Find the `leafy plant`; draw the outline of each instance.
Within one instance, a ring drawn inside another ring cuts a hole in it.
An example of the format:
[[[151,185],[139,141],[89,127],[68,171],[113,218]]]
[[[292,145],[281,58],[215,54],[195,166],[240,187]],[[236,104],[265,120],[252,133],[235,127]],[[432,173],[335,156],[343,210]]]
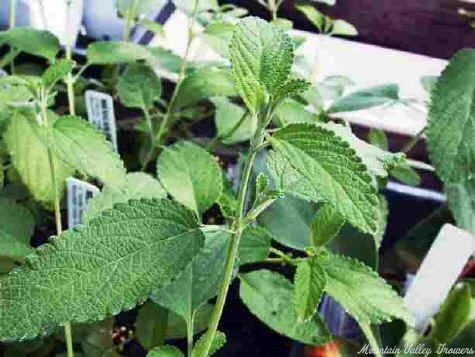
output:
[[[196,63],[190,57],[190,47],[197,35],[190,24],[188,44],[183,58],[159,47],[151,48],[129,42],[132,25],[149,26],[143,16],[157,1],[118,1],[118,11],[126,20],[123,42],[98,41],[88,47],[85,65],[73,62],[69,47],[62,58],[57,40],[49,32],[16,28],[0,33],[0,43],[10,46],[15,55],[21,51],[48,60],[48,66],[37,75],[25,75],[16,66],[10,75],[0,78],[0,161],[0,261],[4,274],[0,276],[0,340],[7,342],[38,338],[45,344],[61,341],[56,327],[64,325],[67,354],[72,357],[75,348],[84,353],[119,353],[104,332],[111,330],[111,317],[129,309],[138,309],[135,336],[151,356],[183,356],[183,352],[169,343],[171,338],[187,338],[187,356],[208,357],[223,347],[230,336],[218,330],[231,283],[239,284],[239,296],[251,313],[277,333],[310,345],[323,345],[334,339],[317,309],[323,296],[332,296],[357,322],[374,350],[380,350],[377,326],[395,319],[409,327],[413,321],[396,291],[376,273],[378,251],[387,221],[387,205],[381,193],[390,175],[415,182],[411,163],[404,154],[388,152],[388,142],[383,132],[371,131],[369,143],[357,137],[337,115],[343,112],[405,102],[394,83],[346,93],[351,80],[337,75],[314,84],[295,71],[297,41],[280,21],[267,22],[255,17],[242,17],[246,12],[231,5],[220,6],[212,2],[176,2],[180,9],[205,25],[204,34],[225,58],[222,62]],[[470,132],[471,87],[462,71],[474,64],[471,51],[459,53],[435,87],[428,137],[433,162],[445,183],[451,206],[461,226],[470,230],[472,198]],[[85,88],[106,91],[127,114],[118,121],[119,131],[138,147],[114,150],[103,134],[82,118],[81,98]],[[62,230],[62,202],[66,179],[71,175],[102,187],[100,193],[89,201],[82,225]],[[453,322],[445,312],[439,316],[440,325],[456,326],[448,331],[438,328],[432,333],[438,341],[454,340],[468,324],[464,307]],[[322,33],[350,34],[339,21],[321,17]],[[49,237],[48,242],[35,249],[29,243],[34,227]],[[155,69],[169,74],[176,82],[171,94]],[[217,132],[203,134],[196,128],[214,121]],[[275,21],[280,3],[266,3]],[[103,70],[100,78],[88,78],[91,66]],[[467,298],[464,290],[446,304]],[[440,136],[449,124],[453,138]],[[307,15],[317,16],[308,6],[299,8]],[[287,274],[272,270],[276,263],[283,266]],[[450,120],[462,107],[466,115]],[[440,140],[447,139],[446,150],[440,151]],[[449,87],[456,94],[445,98]]]

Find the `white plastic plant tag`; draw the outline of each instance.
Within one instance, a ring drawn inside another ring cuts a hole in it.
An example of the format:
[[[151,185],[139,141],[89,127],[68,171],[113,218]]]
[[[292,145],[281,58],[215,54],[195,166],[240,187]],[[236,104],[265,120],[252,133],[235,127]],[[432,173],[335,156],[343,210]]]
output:
[[[8,76],[8,73],[4,70],[0,68],[0,77]]]
[[[415,317],[415,326],[417,330],[421,332],[425,331],[432,316],[436,314],[462,271],[467,261],[474,251],[475,247],[475,237],[466,231],[449,224],[445,224],[442,228],[424,259],[420,267],[408,289],[404,299],[405,304]]]
[[[102,131],[108,140],[112,143],[114,150],[117,150],[117,139],[115,115],[114,114],[113,98],[108,94],[92,90],[86,90],[85,95],[86,105],[87,109],[88,119],[95,127]]]
[[[71,228],[77,225],[82,223],[83,219],[83,215],[87,208],[88,201],[100,192],[98,188],[91,184],[75,178],[70,177],[66,180],[67,184],[67,197],[68,219],[68,228]]]

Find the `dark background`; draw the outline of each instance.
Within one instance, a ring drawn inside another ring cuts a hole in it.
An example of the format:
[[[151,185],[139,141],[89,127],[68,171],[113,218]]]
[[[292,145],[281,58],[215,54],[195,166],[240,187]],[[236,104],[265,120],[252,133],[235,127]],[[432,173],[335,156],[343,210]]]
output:
[[[435,57],[448,59],[458,50],[465,47],[475,47],[475,29],[471,28],[469,19],[458,14],[458,9],[462,7],[468,10],[475,10],[475,4],[471,4],[458,0],[337,0],[337,4],[333,7],[306,0],[305,3],[310,3],[326,14],[332,17],[345,19],[355,25],[359,32],[359,36],[351,39],[358,41]],[[314,31],[314,29],[304,16],[294,8],[298,1],[290,0],[285,0],[280,9],[279,15],[293,20],[296,28]],[[268,17],[264,8],[255,1],[247,0],[237,0],[232,2],[250,9],[253,14]]]

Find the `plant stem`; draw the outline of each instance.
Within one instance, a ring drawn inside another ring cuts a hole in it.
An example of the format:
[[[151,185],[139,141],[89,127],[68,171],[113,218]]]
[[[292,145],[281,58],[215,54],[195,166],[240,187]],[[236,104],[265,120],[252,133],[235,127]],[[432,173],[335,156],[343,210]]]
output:
[[[130,36],[133,22],[136,15],[138,3],[138,0],[134,0],[133,2],[127,10],[126,13],[126,22],[124,27],[123,38],[124,42],[129,42],[130,40]]]
[[[192,316],[186,324],[187,326],[187,357],[192,357],[193,345],[194,325],[194,313],[192,313]]]
[[[70,115],[75,115],[75,108],[74,85],[74,79],[72,74],[73,73],[69,72],[66,78],[67,91],[69,111]],[[65,55],[67,60],[72,60],[72,41],[71,34],[68,27],[68,31],[66,32],[66,36]],[[68,6],[67,13],[66,26],[68,26],[71,22],[69,18],[70,12],[71,1],[67,1],[67,8]]]
[[[50,173],[52,183],[53,193],[54,208],[55,218],[56,234],[57,236],[61,235],[62,231],[61,215],[60,204],[60,199],[58,193],[58,187],[56,179],[55,170],[55,165],[52,151],[51,147],[51,143],[48,143],[47,151]],[[71,324],[67,321],[64,325],[65,338],[66,342],[67,354],[68,357],[74,357],[73,345],[72,338],[72,333]],[[43,118],[42,121],[47,131],[49,124],[47,114],[47,102],[46,91],[42,89],[41,94],[41,114]],[[49,141],[50,136],[51,135],[47,135]]]
[[[172,94],[172,96],[168,104],[166,112],[163,117],[154,141],[155,145],[159,147],[161,144],[162,138],[169,125],[175,111],[176,102],[185,74],[187,67],[189,54],[194,35],[193,32],[193,26],[195,22],[198,11],[199,0],[195,0],[193,9],[188,28],[188,36],[187,43],[184,56],[181,63],[176,85]]]
[[[150,115],[147,109],[146,108],[142,108],[147,125],[150,138],[148,139],[150,140],[148,152],[147,153],[142,166],[141,171],[145,171],[151,159],[152,159],[155,147],[154,142],[154,136],[153,127]]]
[[[16,25],[16,16],[17,0],[10,0],[9,7],[9,29],[13,29]],[[16,51],[12,48],[10,48],[9,53],[13,55],[11,59],[10,66],[10,71],[12,75],[14,72],[14,59],[16,56]]]
[[[239,245],[243,230],[243,224],[245,220],[244,214],[245,214],[246,199],[254,162],[257,152],[256,148],[260,146],[263,140],[265,124],[259,125],[251,144],[250,152],[247,158],[241,178],[241,184],[238,195],[238,207],[237,214],[233,223],[233,233],[231,237],[231,241],[226,260],[223,279],[217,299],[206,334],[201,356],[197,357],[207,357],[211,345],[214,339],[223,310],[226,298],[228,293]],[[261,123],[266,123],[265,118]]]

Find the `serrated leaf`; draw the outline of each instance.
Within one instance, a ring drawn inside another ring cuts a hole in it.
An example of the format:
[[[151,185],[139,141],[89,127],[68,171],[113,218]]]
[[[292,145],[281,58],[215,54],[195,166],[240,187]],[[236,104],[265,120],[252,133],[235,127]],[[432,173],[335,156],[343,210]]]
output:
[[[391,103],[393,103],[399,100],[399,87],[395,84],[387,84],[373,87],[356,91],[337,100],[333,103],[327,111],[329,113],[333,113],[346,112],[360,110]]]
[[[179,89],[175,103],[177,107],[189,106],[196,103],[201,100],[217,96],[236,96],[237,94],[235,86],[230,72],[228,68],[212,67],[208,66],[191,71],[184,79]]]
[[[316,204],[289,195],[286,196],[276,201],[266,210],[258,218],[259,223],[269,230],[272,235],[273,239],[282,244],[291,248],[303,251],[311,245],[310,240],[310,228],[312,220],[317,210]]]
[[[180,315],[190,324],[193,317],[193,313],[205,302],[216,295],[219,289],[223,274],[230,239],[228,233],[218,232],[207,233],[204,245],[183,272],[173,282],[158,289],[151,295],[151,299],[156,303]]]
[[[160,98],[162,89],[160,80],[154,71],[148,66],[143,64],[135,63],[128,66],[126,71],[119,77],[117,88],[120,100],[125,106],[139,108],[147,109],[153,106],[154,101]]]
[[[211,100],[215,106],[215,121],[217,132],[217,136],[221,138],[224,144],[233,144],[249,140],[253,135],[257,126],[256,116],[250,115],[241,107],[231,102],[225,97],[213,97]],[[229,134],[237,125],[240,126],[230,136]]]
[[[362,161],[345,141],[335,135],[332,131],[320,126],[305,124],[293,124],[277,132],[269,139],[274,149],[287,160],[291,167],[326,201],[334,207],[341,216],[363,232],[374,233],[377,229],[377,204],[378,200],[376,190],[373,185],[371,176]]]
[[[37,123],[35,118],[25,113],[16,112],[7,129],[4,137],[7,148],[12,158],[13,165],[20,176],[22,181],[28,188],[35,199],[50,208],[54,200],[54,193],[52,179],[50,173],[50,164],[48,158],[48,154],[42,129]],[[66,178],[72,175],[74,171],[72,168],[64,163],[55,155],[53,155],[58,196],[61,198],[65,188],[65,182]]]
[[[475,174],[475,146],[472,141],[475,136],[475,118],[473,105],[475,84],[475,49],[466,49],[457,52],[443,72],[432,92],[428,126],[426,130],[429,154],[438,174],[445,183],[453,183],[470,179]]]
[[[89,64],[108,64],[131,63],[141,60],[153,61],[153,56],[147,47],[133,43],[127,42],[98,41],[89,45],[87,49],[87,59]]]
[[[32,235],[35,222],[33,217],[29,210],[21,205],[10,199],[0,197],[0,256],[5,257],[22,260],[27,255],[34,251],[29,243]]]
[[[222,332],[218,330],[215,334],[212,342],[211,343],[208,354],[205,356],[212,356],[226,344],[227,338],[226,340],[226,335]],[[193,349],[192,353],[192,357],[201,356],[203,356],[203,350],[205,347],[205,340],[206,334],[204,334],[196,343]]]
[[[225,58],[229,58],[229,44],[231,40],[235,27],[235,25],[231,23],[223,21],[213,21],[205,28],[203,33],[207,41],[213,48],[216,51]]]
[[[122,186],[107,185],[103,188],[101,193],[93,198],[88,203],[88,208],[85,217],[85,221],[88,221],[107,209],[113,208],[116,203],[124,203],[132,199],[137,199],[146,198],[150,199],[155,198],[157,199],[166,197],[166,192],[157,180],[151,176],[140,172],[128,173]]]
[[[270,250],[272,238],[271,234],[264,227],[256,226],[249,226],[244,229],[240,242],[238,254],[240,264],[245,264],[263,261],[268,255]]]
[[[53,85],[58,81],[65,77],[69,73],[73,70],[74,63],[72,60],[62,59],[57,61],[50,66],[45,71],[41,76],[44,87],[47,88]]]
[[[249,17],[240,21],[236,27],[229,48],[230,58],[232,65],[232,71],[237,90],[250,110],[256,112],[267,101],[269,96],[273,96],[280,86],[287,81],[293,61],[293,44],[291,39],[280,27],[268,23],[256,17]]]
[[[309,257],[298,262],[294,280],[294,303],[296,311],[300,319],[304,321],[310,320],[315,314],[327,281],[326,273],[320,265],[317,257]]]
[[[301,321],[298,317],[293,305],[288,303],[293,300],[293,286],[289,280],[277,273],[266,270],[260,270],[245,274],[240,275],[240,295],[241,299],[253,314],[275,331],[281,334],[309,345],[317,345],[329,342],[332,338],[318,314],[308,321]]]
[[[73,116],[61,116],[53,125],[54,150],[57,156],[70,166],[87,175],[97,178],[104,183],[121,187],[125,180],[126,172],[123,163],[103,134],[95,128],[88,122],[79,117]]]
[[[166,345],[158,347],[152,349],[152,350],[147,353],[147,357],[184,357],[183,353],[176,347],[169,345]]]
[[[43,57],[50,60],[54,59],[60,48],[58,39],[53,34],[48,31],[40,30],[28,27],[16,27],[5,31],[0,32],[0,45],[6,44],[19,50],[33,55]]]
[[[312,222],[311,229],[311,236],[310,240],[314,247],[319,247],[324,245],[334,238],[339,232],[345,222],[336,210],[330,204],[324,204],[318,211]]]
[[[199,146],[190,142],[180,142],[164,149],[159,158],[157,164],[157,170],[160,181],[166,190],[179,202],[199,214],[204,212],[214,204],[220,196],[222,191],[222,173],[215,159],[205,150]]]
[[[168,200],[141,200],[118,205],[86,225],[66,231],[49,244],[41,247],[35,255],[30,255],[27,264],[0,278],[0,340],[7,340],[32,338],[46,333],[52,327],[68,321],[75,322],[94,321],[130,308],[145,300],[154,289],[167,283],[181,273],[203,245],[204,238],[192,213],[180,205]]]
[[[361,324],[379,324],[383,322],[391,321],[394,318],[399,318],[405,321],[409,324],[412,324],[413,318],[404,305],[402,298],[373,270],[359,261],[339,255],[334,255],[329,253],[319,257],[319,262],[326,272],[328,277],[325,291],[337,301]]]

